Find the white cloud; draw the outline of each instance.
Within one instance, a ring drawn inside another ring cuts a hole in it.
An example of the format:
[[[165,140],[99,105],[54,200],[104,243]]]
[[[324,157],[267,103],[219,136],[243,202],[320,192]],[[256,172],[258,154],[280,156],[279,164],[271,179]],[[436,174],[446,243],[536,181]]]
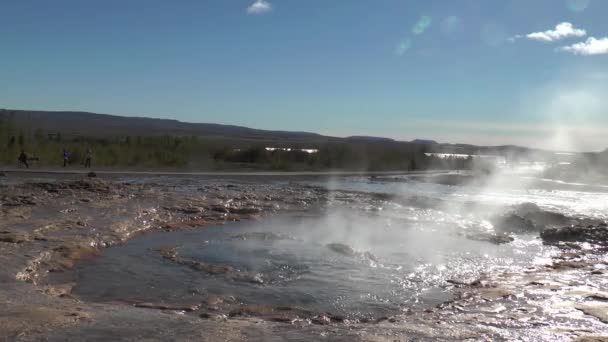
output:
[[[538,41],[551,42],[571,37],[583,37],[588,33],[583,29],[575,28],[574,25],[568,22],[563,22],[555,26],[555,30],[549,30],[542,32],[534,32],[526,35],[525,37],[529,39]]]
[[[247,8],[247,13],[256,15],[257,14],[262,14],[270,12],[272,10],[272,6],[268,1],[262,0],[257,0]]]
[[[509,40],[507,41],[514,42],[518,39],[523,38],[523,36],[518,34],[519,35],[516,35],[507,39]]]
[[[560,50],[570,52],[576,55],[593,55],[608,54],[608,37],[597,39],[593,37],[589,37],[586,41],[577,43],[567,46],[560,48]]]

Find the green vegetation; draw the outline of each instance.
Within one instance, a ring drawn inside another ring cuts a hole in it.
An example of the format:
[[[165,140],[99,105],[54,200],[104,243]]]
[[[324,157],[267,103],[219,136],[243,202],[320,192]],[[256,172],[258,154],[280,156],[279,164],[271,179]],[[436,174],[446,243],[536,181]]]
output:
[[[62,165],[62,152],[65,147],[71,153],[70,164],[76,166],[84,164],[87,147],[93,150],[93,167],[141,169],[153,168],[166,169],[203,170],[248,169],[283,170],[367,170],[376,171],[399,170],[452,169],[466,169],[471,167],[472,159],[440,158],[425,155],[429,148],[427,144],[419,144],[387,141],[377,142],[333,142],[308,146],[288,146],[280,143],[269,145],[273,147],[289,147],[295,149],[291,151],[277,150],[267,152],[265,144],[225,139],[223,140],[192,136],[121,136],[98,138],[74,135],[58,132],[46,132],[39,129],[33,131],[15,125],[12,114],[0,116],[0,164],[17,165],[17,158],[23,149],[30,159],[38,159],[32,163],[34,167],[57,167]],[[309,153],[298,150],[302,148],[318,149],[318,153]]]

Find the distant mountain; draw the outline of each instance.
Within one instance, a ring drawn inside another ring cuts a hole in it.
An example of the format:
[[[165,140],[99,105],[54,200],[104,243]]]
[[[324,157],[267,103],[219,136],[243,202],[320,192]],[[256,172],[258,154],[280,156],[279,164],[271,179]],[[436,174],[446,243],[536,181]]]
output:
[[[381,142],[395,142],[395,140],[390,138],[377,137],[367,136],[350,136],[344,139],[354,142],[376,142],[374,143]]]
[[[31,130],[41,130],[47,133],[60,133],[65,137],[73,137],[82,136],[102,138],[124,136],[161,136],[165,135],[178,136],[194,136],[212,139],[226,139],[248,141],[260,141],[294,143],[300,142],[313,143],[324,143],[338,138],[327,137],[316,133],[279,131],[254,129],[240,126],[203,123],[186,123],[175,120],[138,117],[126,117],[86,112],[33,111],[23,110],[0,110],[0,117],[11,118],[17,127],[25,127]]]
[[[412,140],[411,143],[418,144],[426,144],[435,145],[439,143],[433,140],[417,139],[414,140]]]
[[[401,142],[388,138],[368,136],[353,136],[345,138],[326,136],[314,133],[295,131],[285,131],[254,129],[240,126],[205,123],[188,123],[175,120],[140,117],[127,117],[86,112],[17,110],[0,109],[0,119],[10,119],[18,129],[32,132],[39,130],[46,134],[61,134],[63,138],[88,137],[103,138],[149,136],[195,136],[203,139],[226,142],[235,145],[244,146],[253,144],[310,146],[336,142],[363,144],[381,144],[424,145],[425,152],[469,154],[487,154],[511,156],[535,153],[545,154],[550,152],[515,146],[479,146],[464,144],[442,144],[432,140],[417,139],[410,142]]]

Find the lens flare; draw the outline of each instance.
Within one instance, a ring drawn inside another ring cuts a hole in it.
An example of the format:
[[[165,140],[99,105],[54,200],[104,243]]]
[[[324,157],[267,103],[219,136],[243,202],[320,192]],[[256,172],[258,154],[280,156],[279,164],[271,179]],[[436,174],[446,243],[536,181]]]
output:
[[[431,26],[432,22],[432,18],[429,16],[421,16],[416,23],[412,29],[412,33],[416,35],[418,35],[422,34]]]
[[[464,28],[463,21],[459,17],[455,16],[447,16],[441,23],[440,28],[442,32],[443,33],[447,35],[454,35],[454,34],[462,32]]]
[[[569,9],[574,12],[582,12],[586,10],[590,4],[590,0],[568,0],[566,1],[567,5],[568,9]]]
[[[508,41],[508,36],[505,31],[504,27],[496,23],[488,23],[483,26],[480,35],[482,41],[486,44],[492,47],[497,47]]]
[[[402,41],[397,45],[395,49],[395,53],[397,56],[401,56],[405,54],[411,47],[412,44],[411,39],[407,38],[406,39]]]

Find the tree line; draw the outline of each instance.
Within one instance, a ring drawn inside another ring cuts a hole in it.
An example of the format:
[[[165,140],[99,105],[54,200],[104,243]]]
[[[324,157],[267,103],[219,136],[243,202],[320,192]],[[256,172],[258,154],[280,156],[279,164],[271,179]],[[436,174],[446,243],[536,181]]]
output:
[[[25,151],[29,158],[37,159],[38,167],[60,166],[62,162],[62,150],[67,149],[70,153],[70,164],[77,165],[84,163],[87,149],[93,150],[93,167],[186,169],[194,170],[257,169],[280,170],[363,170],[378,171],[401,170],[454,169],[468,169],[472,167],[472,158],[441,158],[424,154],[430,149],[427,145],[401,142],[333,142],[309,146],[296,145],[292,146],[268,143],[250,143],[241,141],[215,140],[192,136],[122,136],[101,138],[74,135],[66,136],[60,132],[46,132],[42,130],[16,126],[10,115],[0,116],[0,163],[14,166],[21,151]],[[281,150],[267,151],[267,146],[292,148],[292,151]],[[317,153],[307,153],[298,149],[304,147],[317,150]]]

